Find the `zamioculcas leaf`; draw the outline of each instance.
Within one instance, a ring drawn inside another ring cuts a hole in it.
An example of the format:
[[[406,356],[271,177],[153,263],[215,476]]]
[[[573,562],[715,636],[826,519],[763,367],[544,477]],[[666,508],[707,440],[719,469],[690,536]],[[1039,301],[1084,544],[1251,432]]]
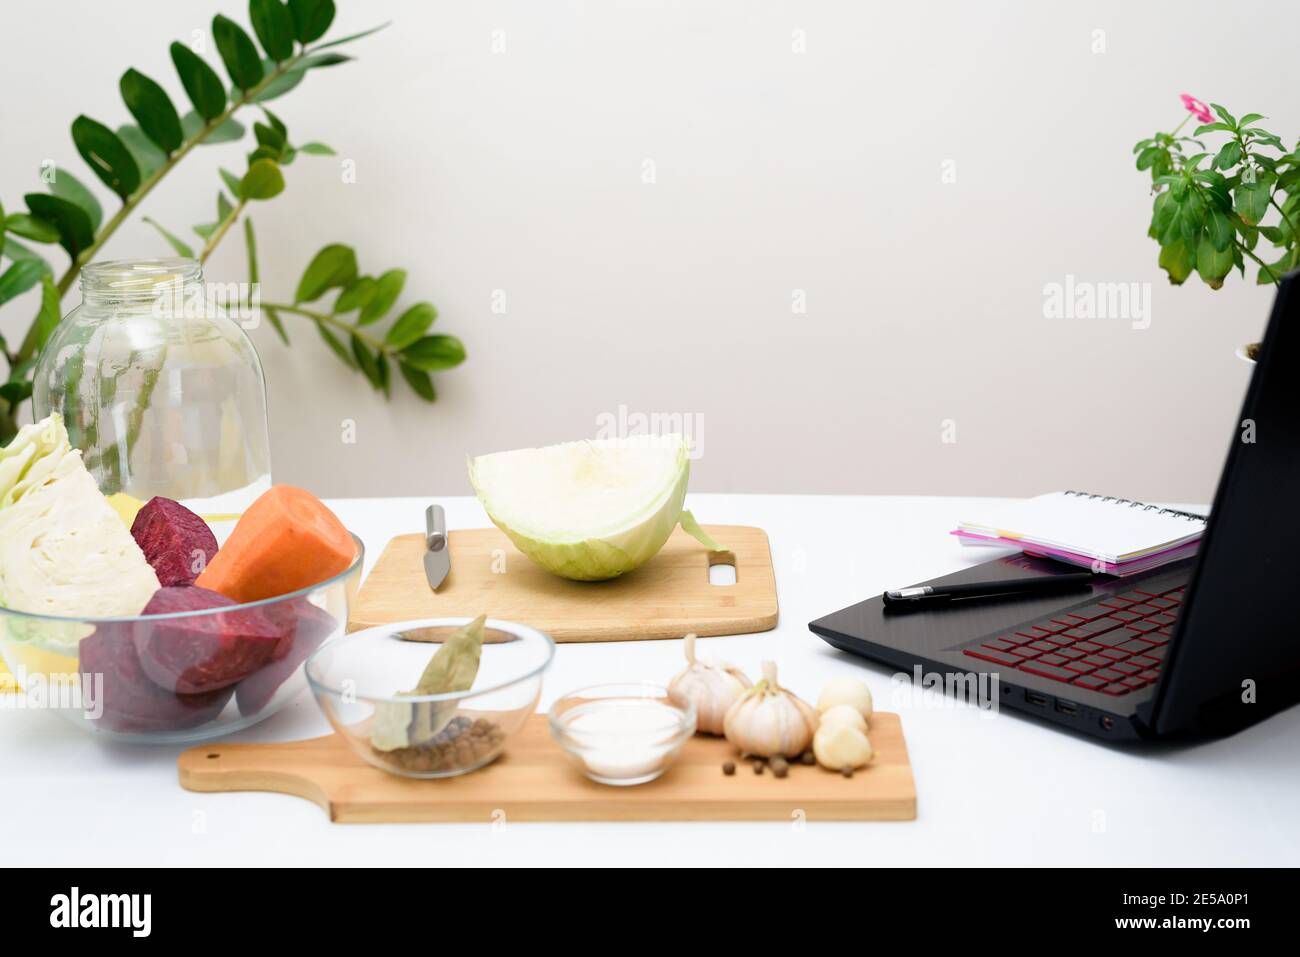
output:
[[[423,337],[400,352],[400,360],[424,371],[436,371],[454,367],[462,363],[466,357],[466,352],[462,343],[456,337],[447,335],[436,335]]]
[[[244,221],[244,228],[250,284],[255,285],[259,283],[259,272],[257,258],[257,250],[254,229],[251,217],[246,217]],[[262,307],[264,313],[285,345],[290,344],[283,322],[276,310],[266,306]]]
[[[60,244],[73,259],[94,242],[94,232],[89,217],[81,207],[61,197],[38,193],[28,193],[24,198],[29,210],[33,215],[54,225],[60,235]]]
[[[336,65],[354,59],[345,55],[330,53],[320,53],[306,56],[269,82],[254,98],[255,102],[262,103],[270,101],[284,95],[300,84],[309,69]],[[268,73],[277,66],[272,60],[265,63]]]
[[[403,377],[415,392],[425,401],[432,402],[436,401],[436,391],[431,377],[428,373],[410,366],[403,362],[399,362],[399,369]]]
[[[376,360],[378,372],[379,386],[386,398],[391,398],[391,383],[392,379],[391,370],[391,365],[386,353],[380,351],[376,353]]]
[[[377,292],[377,281],[371,277],[363,276],[356,279],[344,289],[335,302],[333,309],[334,314],[341,314],[351,312],[363,308],[372,301]]]
[[[33,384],[30,380],[19,379],[0,384],[0,398],[7,402],[12,408],[31,398]]]
[[[92,232],[97,232],[102,220],[102,207],[93,193],[73,175],[61,167],[54,166],[50,169],[47,178],[50,193],[68,201],[81,208],[89,218]]]
[[[42,279],[41,303],[36,319],[28,333],[29,342],[24,341],[25,351],[32,356],[37,356],[61,320],[60,309],[60,295],[51,276],[45,275]]]
[[[194,253],[191,247],[150,217],[142,217],[142,221],[154,227],[178,255],[187,258],[194,258]]]
[[[346,348],[324,323],[317,322],[317,327],[322,338],[339,359],[350,368],[356,369],[356,362]]]
[[[314,142],[310,142],[298,147],[299,151],[311,155],[337,155],[335,150],[324,143]]]
[[[321,50],[351,42],[382,30],[391,25],[391,20],[375,27],[336,39],[323,44],[320,44],[314,49]]]
[[[159,84],[133,68],[127,70],[120,79],[120,92],[128,108],[144,133],[161,149],[169,154],[179,148],[183,139],[179,115],[167,94]]]
[[[117,129],[117,133],[129,150],[139,166],[142,177],[146,179],[153,175],[166,160],[166,154],[151,141],[138,126],[131,124],[124,124]]]
[[[254,124],[255,136],[259,145],[266,147],[278,154],[282,152],[288,145],[285,135],[274,127],[259,122]]]
[[[202,141],[202,145],[214,145],[239,139],[245,134],[245,129],[241,123],[231,117],[210,131]],[[206,121],[196,113],[192,111],[182,117],[182,127],[186,138],[190,138],[198,134],[205,125]]]
[[[378,278],[375,296],[362,310],[357,322],[362,325],[374,322],[386,315],[400,295],[406,279],[406,271],[401,269],[393,269],[385,272]]]
[[[140,185],[139,169],[126,146],[110,128],[82,114],[72,124],[72,136],[79,153],[105,185],[124,200]]]
[[[269,123],[279,134],[287,139],[287,127],[277,115],[264,106],[261,108]]]
[[[285,186],[282,172],[277,164],[269,159],[258,159],[252,163],[239,185],[239,198],[247,200],[263,200],[272,198],[282,192]]]
[[[218,221],[223,222],[229,217],[232,211],[232,205],[225,195],[223,191],[219,191],[217,197],[217,205]]]
[[[309,264],[300,281],[295,297],[295,303],[315,301],[329,289],[343,287],[351,283],[358,273],[354,249],[342,244],[331,244],[321,249]]]
[[[333,0],[289,0],[295,35],[300,43],[306,44],[320,38],[328,29],[335,15],[335,5]]]
[[[173,42],[170,47],[171,57],[183,86],[198,115],[206,121],[212,120],[221,114],[226,106],[226,96],[224,86],[218,74],[201,58],[187,47],[178,42]]]
[[[39,264],[30,260],[21,260],[10,264],[0,275],[0,306],[32,288],[41,281],[44,273]]]
[[[226,187],[236,196],[240,196],[240,178],[221,167],[219,174]]]
[[[404,312],[392,326],[385,337],[385,343],[393,349],[400,351],[413,344],[423,336],[437,317],[436,309],[430,303],[417,303]]]
[[[250,0],[249,10],[251,23],[257,37],[266,53],[277,62],[287,60],[293,53],[294,28],[293,20],[288,8],[279,0]]]
[[[19,243],[10,236],[5,236],[3,242],[3,253],[5,257],[15,261],[24,260],[38,263],[46,274],[51,274],[52,270],[47,261],[36,252]]]
[[[26,213],[12,213],[3,219],[3,230],[40,243],[57,243],[60,237],[57,229],[51,224]]]
[[[263,63],[252,40],[240,26],[225,16],[219,14],[213,18],[212,32],[219,53],[233,82],[242,90],[249,90],[258,84],[263,76]]]
[[[358,366],[372,386],[378,389],[382,387],[382,380],[380,370],[374,355],[361,339],[354,334],[351,338],[351,347]]]

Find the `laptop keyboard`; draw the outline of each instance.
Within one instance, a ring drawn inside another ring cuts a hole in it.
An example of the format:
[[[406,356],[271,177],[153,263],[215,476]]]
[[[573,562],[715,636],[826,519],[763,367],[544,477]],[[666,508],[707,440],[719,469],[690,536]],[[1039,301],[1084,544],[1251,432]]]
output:
[[[1152,685],[1158,679],[1185,592],[1185,585],[1161,591],[1138,588],[1019,627],[1015,631],[976,641],[960,648],[966,656],[1075,686],[1112,695],[1124,695]]]

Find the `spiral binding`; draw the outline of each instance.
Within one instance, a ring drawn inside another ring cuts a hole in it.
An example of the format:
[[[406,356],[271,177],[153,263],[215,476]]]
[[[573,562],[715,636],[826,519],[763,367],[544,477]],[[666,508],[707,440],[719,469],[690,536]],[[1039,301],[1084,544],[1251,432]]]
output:
[[[1176,516],[1204,524],[1208,521],[1206,516],[1180,510],[1161,507],[1133,500],[1072,490],[1068,490],[1063,494],[1125,506],[1132,508],[1139,508],[1145,511],[1154,511],[1158,514]]]

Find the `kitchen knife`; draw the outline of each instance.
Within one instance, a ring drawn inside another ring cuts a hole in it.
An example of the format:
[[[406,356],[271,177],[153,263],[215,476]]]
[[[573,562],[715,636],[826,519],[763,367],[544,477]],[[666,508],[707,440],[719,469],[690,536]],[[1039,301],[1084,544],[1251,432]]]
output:
[[[450,571],[449,539],[447,535],[444,510],[440,505],[430,505],[426,511],[426,549],[423,560],[427,579],[431,588],[436,591],[441,585]]]

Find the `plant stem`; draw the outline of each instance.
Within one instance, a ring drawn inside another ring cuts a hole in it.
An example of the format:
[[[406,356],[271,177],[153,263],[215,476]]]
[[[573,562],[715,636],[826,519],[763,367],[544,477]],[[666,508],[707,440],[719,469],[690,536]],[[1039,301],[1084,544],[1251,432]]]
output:
[[[305,50],[279,64],[256,85],[245,91],[222,113],[208,122],[189,138],[126,198],[120,208],[104,225],[92,243],[80,252],[56,284],[60,298],[68,292],[82,268],[93,257],[158,183],[197,145],[203,142],[214,130],[233,117],[238,110],[248,105],[271,83],[292,68],[305,54]],[[29,335],[15,357],[19,363],[29,358],[35,349],[34,337]]]
[[[330,314],[308,309],[295,305],[263,302],[261,306],[265,309],[271,309],[277,312],[298,315],[314,321],[332,326],[350,336],[355,336],[378,352],[391,353],[391,348],[381,340],[372,336],[358,327],[347,323]]]
[[[241,215],[247,204],[247,199],[240,199],[223,222],[215,230],[200,253],[198,260],[201,265],[205,263],[217,246]]]
[[[1260,267],[1261,271],[1267,275],[1272,283],[1280,283],[1280,278],[1273,271],[1271,267],[1266,264],[1238,238],[1234,237],[1234,240],[1239,248]]]
[[[1270,203],[1279,213],[1281,217],[1291,229],[1292,241],[1294,245],[1291,251],[1292,267],[1300,266],[1300,232],[1297,232],[1295,225],[1289,216],[1275,200],[1276,191],[1275,189],[1270,197]]]

